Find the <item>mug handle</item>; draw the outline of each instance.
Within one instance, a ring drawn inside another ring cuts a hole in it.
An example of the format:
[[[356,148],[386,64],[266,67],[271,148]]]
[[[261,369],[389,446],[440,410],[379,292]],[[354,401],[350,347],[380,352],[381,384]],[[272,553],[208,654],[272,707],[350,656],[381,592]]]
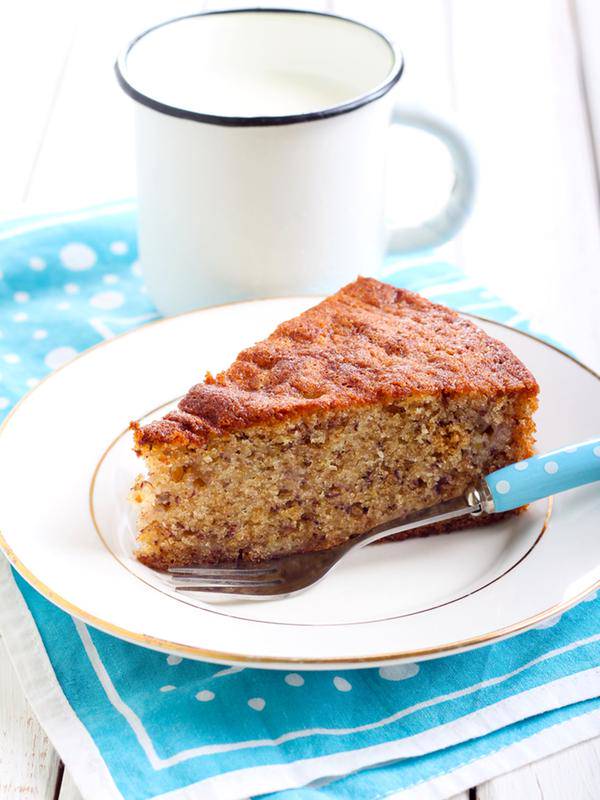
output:
[[[401,254],[438,246],[454,237],[466,220],[473,207],[477,178],[477,169],[474,151],[464,135],[458,128],[447,119],[429,111],[402,106],[395,106],[392,116],[392,124],[401,124],[422,130],[433,135],[444,143],[453,159],[455,172],[455,180],[446,206],[434,216],[417,226],[396,228],[389,231],[387,249],[389,253]]]

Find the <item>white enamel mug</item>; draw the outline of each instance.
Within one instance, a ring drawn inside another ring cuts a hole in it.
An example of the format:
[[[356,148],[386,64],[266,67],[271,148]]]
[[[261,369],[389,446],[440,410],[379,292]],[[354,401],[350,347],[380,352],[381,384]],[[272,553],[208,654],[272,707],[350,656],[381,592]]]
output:
[[[123,51],[116,66],[119,83],[135,102],[136,142],[139,204],[139,240],[142,269],[151,295],[161,313],[171,314],[207,305],[258,297],[330,292],[359,275],[376,275],[386,251],[407,252],[438,245],[455,235],[472,207],[475,179],[474,157],[465,139],[450,123],[429,113],[396,106],[393,89],[403,72],[403,57],[384,34],[341,16],[304,11],[260,9],[237,9],[173,19],[143,32]],[[448,203],[441,213],[417,227],[390,230],[385,223],[384,190],[388,127],[393,121],[419,128],[441,139],[453,158],[456,177]]]

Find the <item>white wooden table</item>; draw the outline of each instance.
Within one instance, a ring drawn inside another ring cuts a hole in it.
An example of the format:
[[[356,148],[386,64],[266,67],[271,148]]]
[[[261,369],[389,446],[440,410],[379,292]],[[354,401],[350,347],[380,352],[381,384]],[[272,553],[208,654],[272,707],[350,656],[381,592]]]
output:
[[[458,240],[447,247],[448,256],[531,318],[538,329],[548,332],[600,372],[600,47],[600,4],[593,0],[311,0],[293,5],[344,12],[386,29],[402,45],[408,66],[400,84],[405,101],[456,113],[475,141],[480,156],[481,188],[475,213]],[[134,195],[134,180],[130,105],[117,88],[111,71],[115,51],[130,32],[159,17],[237,3],[125,0],[22,0],[0,6],[0,106],[5,111],[0,129],[0,218],[38,210],[67,208]],[[0,799],[74,800],[81,797],[28,707],[0,639]],[[600,797],[600,737],[474,788],[460,799],[511,800],[529,799],[596,800]],[[389,174],[402,170],[403,195],[412,197],[405,214],[425,214],[447,189],[448,169],[443,154],[406,133],[398,133],[395,140],[405,146],[393,156]]]

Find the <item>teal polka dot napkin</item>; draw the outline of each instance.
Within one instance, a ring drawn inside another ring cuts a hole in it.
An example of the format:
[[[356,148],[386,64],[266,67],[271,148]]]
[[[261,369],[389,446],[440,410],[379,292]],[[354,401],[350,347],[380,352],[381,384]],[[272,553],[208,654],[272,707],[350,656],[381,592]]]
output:
[[[64,222],[38,218],[0,226],[0,409],[7,410],[26,391],[52,370],[62,365],[75,355],[101,340],[110,337],[155,318],[157,314],[145,291],[137,258],[134,209],[111,206],[71,215]]]

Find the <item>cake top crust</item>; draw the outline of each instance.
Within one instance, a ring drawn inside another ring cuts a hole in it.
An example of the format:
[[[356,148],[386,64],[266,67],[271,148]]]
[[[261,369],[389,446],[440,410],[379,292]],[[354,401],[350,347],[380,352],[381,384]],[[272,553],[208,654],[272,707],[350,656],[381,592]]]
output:
[[[242,351],[228,369],[192,387],[176,408],[161,420],[140,427],[134,424],[137,448],[158,443],[195,445],[204,443],[210,436],[241,430],[254,425],[273,423],[287,418],[422,395],[447,396],[469,393],[487,396],[523,392],[536,395],[539,389],[534,377],[509,348],[455,312],[411,292],[368,278],[360,278],[298,316],[281,324],[268,338]]]

